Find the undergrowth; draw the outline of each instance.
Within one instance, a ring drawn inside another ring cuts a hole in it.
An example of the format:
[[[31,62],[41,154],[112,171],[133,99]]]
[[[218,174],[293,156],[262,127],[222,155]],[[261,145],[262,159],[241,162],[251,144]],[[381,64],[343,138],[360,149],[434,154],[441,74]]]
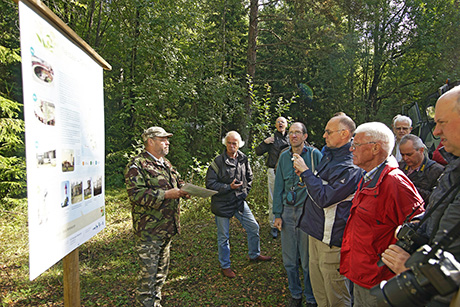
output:
[[[255,180],[249,201],[254,214],[260,225],[261,253],[273,256],[273,261],[265,263],[249,263],[247,256],[247,243],[245,231],[236,219],[231,220],[231,253],[232,267],[237,274],[237,278],[231,280],[222,276],[217,257],[216,229],[213,215],[210,211],[209,199],[192,198],[182,202],[181,222],[182,232],[173,239],[170,269],[167,281],[163,289],[163,306],[284,306],[289,298],[286,276],[282,262],[280,241],[270,238],[267,216],[265,177],[261,175]],[[129,202],[124,188],[106,191],[106,211],[107,227],[93,238],[78,248],[79,256],[81,299],[81,306],[133,306],[138,268],[133,247],[133,236]],[[28,278],[28,252],[27,205],[25,201],[10,210],[0,209],[0,235],[2,242],[0,249],[0,292],[2,306],[63,306],[63,269],[60,261],[31,282]]]

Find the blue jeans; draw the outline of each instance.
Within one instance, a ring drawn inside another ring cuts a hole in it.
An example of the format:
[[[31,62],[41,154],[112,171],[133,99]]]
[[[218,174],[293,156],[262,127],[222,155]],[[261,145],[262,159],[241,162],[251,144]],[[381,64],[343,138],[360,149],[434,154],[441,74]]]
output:
[[[260,249],[259,226],[247,204],[247,202],[244,202],[244,208],[243,212],[236,212],[234,216],[239,220],[245,230],[246,230],[248,243],[248,250],[249,258],[252,259],[257,258],[260,254]],[[222,269],[230,268],[231,263],[230,258],[229,229],[229,218],[215,216],[215,219],[217,227],[217,235],[219,259]]]
[[[309,273],[308,235],[299,228],[297,226],[303,211],[303,206],[292,206],[286,205],[283,207],[282,220],[281,242],[282,248],[283,263],[287,273],[289,289],[293,298],[298,299],[302,297],[302,285],[301,285],[299,269],[301,267],[304,278],[304,294],[308,303],[315,303],[315,299],[313,293],[310,280]]]

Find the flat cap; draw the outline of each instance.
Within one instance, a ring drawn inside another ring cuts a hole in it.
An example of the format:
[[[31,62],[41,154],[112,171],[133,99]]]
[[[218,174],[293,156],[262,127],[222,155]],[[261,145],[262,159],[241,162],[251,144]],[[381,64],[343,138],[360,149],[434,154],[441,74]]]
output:
[[[150,127],[143,132],[142,137],[143,141],[145,142],[148,138],[157,137],[169,137],[173,135],[174,134],[166,132],[163,128],[159,127]]]

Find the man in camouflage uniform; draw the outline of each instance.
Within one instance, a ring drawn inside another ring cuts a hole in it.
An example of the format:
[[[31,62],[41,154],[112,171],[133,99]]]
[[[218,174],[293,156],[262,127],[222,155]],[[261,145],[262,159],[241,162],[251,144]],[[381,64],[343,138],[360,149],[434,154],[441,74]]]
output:
[[[131,159],[125,170],[125,182],[132,209],[133,226],[135,234],[135,248],[138,254],[140,267],[141,269],[136,297],[137,303],[141,306],[161,306],[161,289],[167,277],[170,255],[170,248],[172,236],[179,232],[180,228],[179,219],[179,197],[189,198],[189,194],[179,189],[183,184],[179,174],[165,157],[169,151],[169,138],[172,134],[159,127],[150,127],[142,134],[145,150],[137,156]]]

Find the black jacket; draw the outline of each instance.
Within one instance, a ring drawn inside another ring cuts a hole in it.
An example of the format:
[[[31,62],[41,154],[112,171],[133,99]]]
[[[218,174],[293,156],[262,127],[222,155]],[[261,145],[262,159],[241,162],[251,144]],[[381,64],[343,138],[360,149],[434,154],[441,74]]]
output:
[[[418,230],[419,233],[430,238],[429,244],[433,246],[434,242],[439,242],[444,237],[445,233],[451,230],[460,220],[460,195],[456,187],[442,202],[440,206],[435,209],[431,215],[426,221]],[[445,168],[444,173],[440,176],[436,186],[430,197],[428,206],[425,214],[431,211],[431,207],[438,203],[441,199],[452,186],[459,184],[460,176],[460,158],[454,156],[449,154],[447,161],[449,161]],[[457,237],[449,246],[443,249],[449,252],[455,257],[457,261],[460,261],[460,237]],[[441,302],[448,307],[453,294],[443,297],[436,296],[433,301]]]
[[[264,154],[268,152],[268,156],[266,162],[266,166],[270,168],[275,168],[277,162],[280,154],[283,149],[288,147],[290,143],[289,142],[289,135],[287,130],[283,136],[279,131],[275,130],[274,137],[274,143],[266,144],[263,140],[255,149],[255,153],[259,156]]]
[[[248,158],[245,154],[238,150],[238,154],[236,159],[230,159],[225,151],[214,159],[207,171],[206,178],[206,188],[217,191],[219,192],[211,197],[211,210],[217,216],[230,218],[238,211],[242,211],[244,202],[251,188],[253,178],[253,174],[249,164]],[[234,190],[231,189],[230,185],[235,178],[244,184],[239,188]]]
[[[442,173],[444,171],[444,167],[440,164],[436,162],[425,157],[418,171],[415,171],[408,175],[409,168],[404,161],[399,162],[399,167],[408,177],[413,183],[424,200],[427,205],[430,196],[436,184],[439,177]]]

